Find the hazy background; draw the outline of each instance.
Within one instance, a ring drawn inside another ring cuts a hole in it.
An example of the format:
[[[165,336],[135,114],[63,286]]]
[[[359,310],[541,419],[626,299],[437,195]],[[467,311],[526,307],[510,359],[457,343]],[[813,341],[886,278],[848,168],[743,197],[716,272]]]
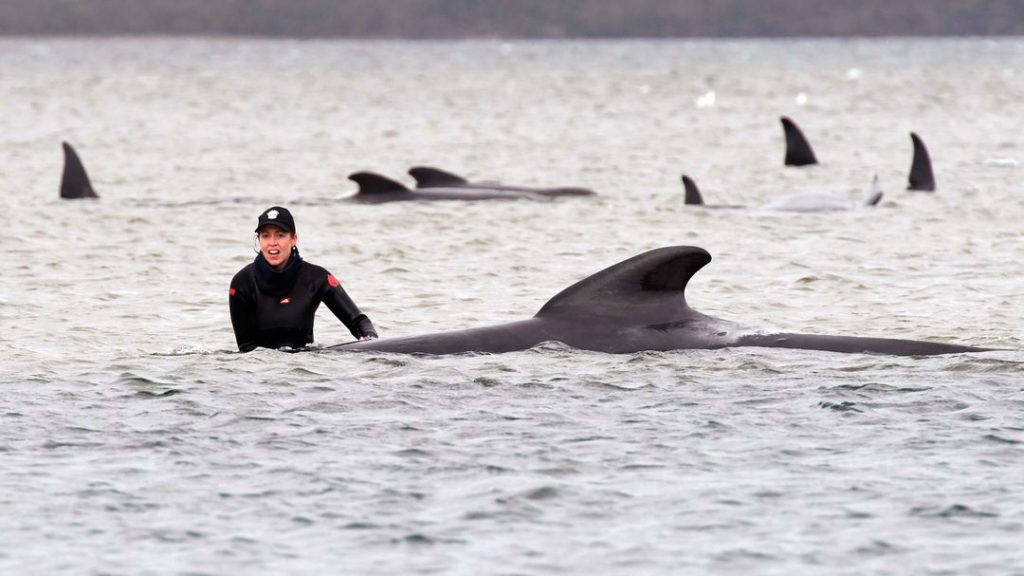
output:
[[[593,0],[205,0],[0,0],[0,35],[134,35],[138,34],[237,35],[295,37],[477,38],[488,37],[549,38],[572,37],[698,37],[1016,35],[1024,33],[1024,0],[829,0],[632,0],[628,2]]]

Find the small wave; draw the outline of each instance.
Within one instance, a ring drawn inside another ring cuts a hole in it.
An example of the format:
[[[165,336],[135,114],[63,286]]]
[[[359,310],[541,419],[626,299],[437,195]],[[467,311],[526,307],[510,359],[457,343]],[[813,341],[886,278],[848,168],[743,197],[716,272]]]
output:
[[[540,342],[529,349],[529,352],[538,353],[567,352],[578,352],[578,350],[562,342],[554,340],[550,340],[548,341]]]
[[[236,350],[213,350],[197,346],[191,346],[188,345],[175,348],[168,352],[158,352],[147,354],[148,356],[159,357],[173,357],[199,355],[236,354],[241,354]]]
[[[988,434],[984,436],[986,440],[1000,444],[1017,445],[1024,444],[1024,441],[1007,438],[994,434]]]
[[[946,507],[915,507],[910,510],[910,515],[922,517],[941,518],[994,518],[1000,516],[997,513],[977,510],[966,505],[960,504],[953,504]]]
[[[376,524],[369,522],[356,521],[341,526],[341,529],[348,530],[374,530],[380,528],[380,526]]]
[[[825,389],[837,391],[875,392],[880,393],[913,393],[929,391],[934,388],[926,386],[896,386],[878,383],[868,383],[864,384],[843,384]]]
[[[883,540],[873,540],[870,544],[858,547],[855,549],[855,553],[859,555],[870,556],[881,556],[905,552],[902,548]]]
[[[99,442],[72,442],[49,440],[42,444],[42,448],[47,449],[74,448],[95,448],[103,446],[103,443]]]
[[[393,452],[394,455],[405,458],[428,458],[432,457],[432,453],[428,451],[414,448],[406,449],[400,450]]]
[[[1018,352],[1011,354],[1014,358],[1006,357],[992,357],[1001,352],[989,352],[987,353],[956,356],[954,361],[943,369],[949,372],[964,372],[998,374],[1020,374],[1024,369],[1024,364]]]
[[[392,540],[393,543],[400,544],[425,545],[433,545],[438,542],[434,539],[422,533],[411,533],[399,539]]]
[[[535,501],[546,500],[557,498],[560,494],[557,488],[550,486],[542,486],[524,492],[520,495],[524,498]]]
[[[133,396],[148,398],[159,398],[173,396],[183,392],[177,389],[168,389],[163,391],[149,390],[141,390],[134,393]]]
[[[825,401],[823,402],[819,402],[818,406],[822,408],[830,409],[837,412],[856,412],[860,413],[864,411],[856,407],[856,403],[848,401],[844,401],[835,403]]]

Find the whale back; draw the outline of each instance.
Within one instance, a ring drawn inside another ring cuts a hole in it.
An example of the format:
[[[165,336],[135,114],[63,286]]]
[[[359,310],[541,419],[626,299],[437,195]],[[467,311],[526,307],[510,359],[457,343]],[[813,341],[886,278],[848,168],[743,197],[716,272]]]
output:
[[[468,181],[464,178],[455,174],[436,168],[424,166],[417,166],[409,169],[408,172],[416,181],[416,188],[451,187],[455,187],[468,184]]]
[[[710,254],[702,248],[690,246],[673,246],[650,251],[626,260],[594,274],[568,287],[549,300],[534,317],[577,316],[585,319],[589,317],[617,317],[634,324],[665,322],[680,318],[689,309],[685,299],[685,289],[691,277],[711,260]]]
[[[817,164],[818,162],[812,148],[800,129],[790,118],[783,116],[781,122],[783,126],[786,143],[786,151],[784,163],[788,166],[801,166]]]
[[[911,136],[913,145],[913,157],[911,169],[909,175],[909,183],[908,190],[932,192],[935,191],[936,187],[929,153],[922,140],[916,133],[911,132]]]
[[[62,142],[64,157],[64,165],[60,189],[60,197],[67,199],[98,198],[93,188],[83,165],[74,148],[66,142]]]

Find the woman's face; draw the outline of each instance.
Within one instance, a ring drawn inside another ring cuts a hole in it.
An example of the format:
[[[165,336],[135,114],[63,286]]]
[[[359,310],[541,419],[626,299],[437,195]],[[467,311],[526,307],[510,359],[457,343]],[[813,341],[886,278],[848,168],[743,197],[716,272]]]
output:
[[[297,236],[272,225],[266,225],[259,230],[258,235],[258,239],[261,253],[270,266],[276,269],[282,268],[288,261],[290,257],[292,247],[296,245],[297,241]]]

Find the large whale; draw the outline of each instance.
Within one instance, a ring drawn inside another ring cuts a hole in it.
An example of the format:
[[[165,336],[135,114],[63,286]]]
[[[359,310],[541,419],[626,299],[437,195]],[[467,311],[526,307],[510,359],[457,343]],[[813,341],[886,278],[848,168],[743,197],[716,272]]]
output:
[[[356,194],[350,198],[354,201],[368,203],[380,203],[398,201],[417,201],[460,200],[465,201],[527,199],[543,200],[547,197],[536,192],[456,187],[437,187],[418,189],[411,189],[399,182],[378,174],[364,171],[351,174],[347,177],[358,184],[359,188]]]
[[[652,250],[609,267],[569,287],[552,298],[530,319],[487,327],[415,336],[390,338],[331,346],[327,350],[352,352],[369,351],[398,353],[447,354],[470,352],[501,353],[527,349],[545,341],[558,341],[575,348],[610,353],[630,353],[647,350],[712,349],[741,346],[805,349],[849,353],[868,353],[913,356],[985,351],[989,349],[947,343],[880,338],[770,332],[759,330],[697,312],[687,305],[685,291],[689,279],[712,259],[702,247],[674,246]]]
[[[64,165],[60,188],[60,197],[66,199],[99,198],[92,186],[81,160],[72,146],[66,142],[62,142],[64,157]]]
[[[695,181],[687,175],[683,173],[682,178],[685,194],[685,204],[714,209],[743,209],[748,208],[756,210],[798,212],[829,212],[850,210],[862,207],[869,207],[878,205],[884,194],[879,185],[877,175],[873,179],[872,186],[867,192],[863,201],[859,203],[852,203],[845,199],[834,196],[821,194],[803,194],[788,196],[757,206],[751,207],[733,204],[706,204],[702,195]]]
[[[780,118],[783,127],[786,146],[786,151],[784,161],[785,166],[800,166],[813,165],[819,163],[808,141],[799,127],[789,118],[784,116]]]
[[[447,188],[472,189],[487,191],[497,191],[524,192],[538,194],[545,196],[588,196],[596,194],[592,190],[578,187],[532,187],[503,185],[499,183],[485,182],[471,182],[462,176],[433,167],[423,166],[416,166],[409,169],[408,173],[415,179],[417,189]]]

